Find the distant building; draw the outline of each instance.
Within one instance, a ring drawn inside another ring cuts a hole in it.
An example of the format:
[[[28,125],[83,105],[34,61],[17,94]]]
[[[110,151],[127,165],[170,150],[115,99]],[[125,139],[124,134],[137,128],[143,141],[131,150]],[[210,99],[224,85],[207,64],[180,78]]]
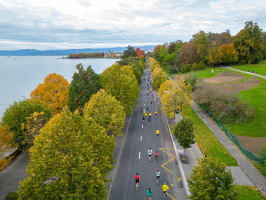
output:
[[[117,53],[109,51],[106,53],[105,53],[104,57],[107,58],[121,58],[123,55],[123,53]]]

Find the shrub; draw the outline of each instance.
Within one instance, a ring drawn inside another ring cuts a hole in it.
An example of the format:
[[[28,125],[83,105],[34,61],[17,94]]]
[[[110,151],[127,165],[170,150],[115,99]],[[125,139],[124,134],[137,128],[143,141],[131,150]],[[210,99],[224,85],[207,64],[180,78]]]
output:
[[[190,64],[182,64],[180,68],[179,69],[181,73],[186,73],[191,71],[192,67],[192,65]]]
[[[203,63],[205,62],[200,61],[202,62],[197,63],[199,64],[194,63],[192,66],[192,71],[202,70],[206,68],[205,64]]]
[[[17,192],[10,192],[5,196],[5,200],[17,200],[18,199],[18,195]]]
[[[193,124],[192,120],[188,118],[185,118],[181,120],[176,124],[174,134],[182,147],[184,148],[188,148],[190,147],[192,146],[190,145],[195,143],[193,129]]]
[[[188,75],[185,79],[185,83],[188,84],[190,84],[192,89],[193,92],[196,86],[196,84],[198,80],[197,76],[193,75]]]
[[[241,121],[245,121],[255,116],[254,110],[250,105],[243,103],[237,96],[222,93],[218,88],[214,87],[203,87],[205,88],[198,89],[194,94],[196,99],[204,106],[218,119],[223,122]]]

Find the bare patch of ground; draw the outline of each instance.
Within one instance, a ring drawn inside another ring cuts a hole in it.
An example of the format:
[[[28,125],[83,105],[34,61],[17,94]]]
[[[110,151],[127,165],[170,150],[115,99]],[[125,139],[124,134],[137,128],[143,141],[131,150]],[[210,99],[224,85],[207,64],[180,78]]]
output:
[[[242,75],[237,73],[231,72],[227,71],[229,72],[224,72],[220,73],[217,75],[211,78],[204,79],[204,82],[209,83],[215,83],[213,84],[221,83],[230,82],[244,79],[246,77]]]
[[[262,147],[266,145],[266,137],[252,137],[244,136],[234,135],[247,150],[254,153],[259,154],[261,152],[262,148]]]

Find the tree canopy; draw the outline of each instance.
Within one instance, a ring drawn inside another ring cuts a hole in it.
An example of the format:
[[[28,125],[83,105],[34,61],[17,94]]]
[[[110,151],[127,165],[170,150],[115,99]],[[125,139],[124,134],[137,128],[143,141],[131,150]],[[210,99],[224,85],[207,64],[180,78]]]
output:
[[[125,59],[123,58],[133,57],[137,57],[138,54],[137,53],[134,47],[130,46],[126,47],[128,48],[123,52],[123,54],[122,58]]]
[[[102,89],[92,96],[90,100],[85,106],[83,112],[84,117],[87,118],[91,118],[95,120],[97,124],[98,124],[106,129],[109,135],[111,134],[115,134],[115,135],[119,134],[124,127],[125,119],[126,115],[124,111],[124,107],[115,98],[109,94],[103,89]]]
[[[69,93],[68,104],[69,108],[72,112],[76,110],[78,108],[82,109],[86,102],[88,102],[91,96],[96,93],[100,88],[101,87],[100,82],[100,76],[96,73],[95,73],[91,67],[92,66],[88,66],[86,70],[84,69],[82,64],[78,64],[76,67],[78,71],[74,73],[71,83],[69,87]]]
[[[39,84],[35,90],[31,92],[31,98],[35,100],[38,100],[49,108],[53,114],[60,113],[62,109],[66,106],[67,106],[68,98],[68,92],[69,84],[66,79],[62,76],[55,73],[51,74],[50,74],[45,78],[44,83]]]
[[[195,144],[193,123],[191,119],[187,118],[183,118],[176,124],[174,134],[176,137],[181,146],[186,149],[191,147],[191,144]]]

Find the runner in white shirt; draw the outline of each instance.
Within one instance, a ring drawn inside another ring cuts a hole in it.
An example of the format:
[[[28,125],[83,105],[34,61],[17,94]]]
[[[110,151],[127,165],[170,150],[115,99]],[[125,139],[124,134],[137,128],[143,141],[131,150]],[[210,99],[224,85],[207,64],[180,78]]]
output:
[[[159,168],[156,172],[156,176],[157,184],[159,183],[160,175],[160,171]]]
[[[149,160],[151,160],[152,152],[152,148],[149,148],[148,150]]]

